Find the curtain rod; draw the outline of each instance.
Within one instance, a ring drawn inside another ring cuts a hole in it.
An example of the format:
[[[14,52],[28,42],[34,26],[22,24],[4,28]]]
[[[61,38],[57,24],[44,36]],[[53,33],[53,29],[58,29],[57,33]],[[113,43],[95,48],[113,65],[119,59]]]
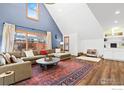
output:
[[[32,28],[23,26],[17,25],[14,26],[25,28],[34,30],[38,30],[46,32],[47,31],[43,30]],[[5,23],[6,22],[2,23],[5,24]]]

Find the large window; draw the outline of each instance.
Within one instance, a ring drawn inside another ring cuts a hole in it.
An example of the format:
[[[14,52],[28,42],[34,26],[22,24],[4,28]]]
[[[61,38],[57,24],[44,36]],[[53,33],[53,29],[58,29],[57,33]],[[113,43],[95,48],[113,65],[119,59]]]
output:
[[[47,48],[46,47],[46,35],[48,35],[44,32],[31,32],[19,30],[17,30],[15,36],[14,51],[19,51],[32,49],[33,50],[39,50]]]

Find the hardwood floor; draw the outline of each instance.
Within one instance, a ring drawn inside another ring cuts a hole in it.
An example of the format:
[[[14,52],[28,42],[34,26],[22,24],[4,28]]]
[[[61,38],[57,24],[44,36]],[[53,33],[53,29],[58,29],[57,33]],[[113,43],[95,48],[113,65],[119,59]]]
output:
[[[101,60],[101,61],[97,63],[92,63],[96,65],[94,69],[83,79],[77,84],[82,85],[124,85],[124,62],[117,61],[107,60]]]

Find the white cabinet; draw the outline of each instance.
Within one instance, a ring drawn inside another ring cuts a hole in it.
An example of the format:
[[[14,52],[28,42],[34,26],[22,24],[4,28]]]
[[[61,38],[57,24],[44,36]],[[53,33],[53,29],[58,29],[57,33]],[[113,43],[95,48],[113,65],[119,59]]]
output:
[[[104,58],[107,59],[112,59],[113,57],[113,53],[110,51],[104,51]]]
[[[105,56],[102,56],[106,59],[109,59],[121,61],[124,61],[124,49],[111,49],[107,48],[109,49],[104,49],[104,54],[103,55]]]

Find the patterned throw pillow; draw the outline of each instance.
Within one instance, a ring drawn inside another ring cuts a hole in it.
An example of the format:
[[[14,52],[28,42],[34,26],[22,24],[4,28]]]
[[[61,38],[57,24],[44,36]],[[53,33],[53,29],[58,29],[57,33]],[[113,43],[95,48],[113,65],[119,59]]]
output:
[[[11,57],[9,53],[5,53],[4,58],[6,59],[6,63],[9,64],[11,63]]]
[[[12,63],[20,63],[24,62],[22,59],[16,58],[13,54],[11,57]]]
[[[11,62],[13,63],[17,63],[17,59],[13,54],[11,57]]]
[[[3,55],[0,55],[0,66],[5,65],[6,64],[6,60],[4,59]]]
[[[41,55],[47,55],[48,54],[47,50],[42,49],[40,52]]]
[[[98,50],[94,49],[87,49],[87,53],[90,54],[96,54],[96,51]]]

